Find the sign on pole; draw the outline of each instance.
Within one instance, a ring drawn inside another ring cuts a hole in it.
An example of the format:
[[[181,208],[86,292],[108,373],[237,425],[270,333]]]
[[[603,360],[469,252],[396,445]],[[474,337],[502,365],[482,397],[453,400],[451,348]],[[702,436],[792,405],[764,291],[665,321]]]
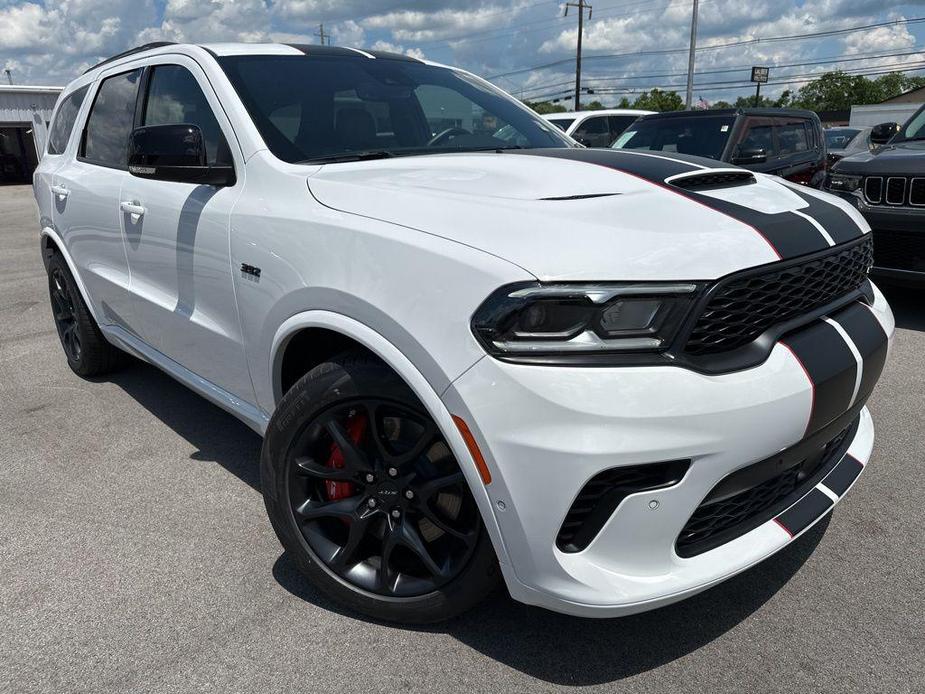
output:
[[[753,66],[751,70],[751,81],[756,83],[756,90],[755,105],[756,107],[760,105],[760,88],[762,83],[767,83],[769,79],[769,67]]]

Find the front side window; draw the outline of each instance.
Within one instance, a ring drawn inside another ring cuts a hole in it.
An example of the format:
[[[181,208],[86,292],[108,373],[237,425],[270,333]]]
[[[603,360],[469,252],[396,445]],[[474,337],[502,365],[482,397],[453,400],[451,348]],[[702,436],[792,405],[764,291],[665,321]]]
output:
[[[126,169],[128,156],[128,142],[134,121],[135,104],[138,85],[142,70],[137,69],[132,71],[110,77],[102,81],[90,113],[84,135],[82,157],[89,162],[115,168]]]
[[[184,67],[176,65],[158,65],[152,69],[142,124],[148,126],[153,125],[186,124],[196,125],[201,129],[206,151],[207,163],[210,165],[230,163],[230,155],[219,125],[207,100],[192,73]]]
[[[618,148],[672,152],[706,157],[719,160],[722,156],[735,118],[731,116],[699,116],[693,117],[670,116],[639,119],[616,140],[612,147]]]
[[[752,117],[745,120],[745,127],[737,147],[736,155],[743,155],[747,152],[762,152],[769,158],[777,155],[773,137],[773,124],[772,119]]]
[[[555,127],[496,88],[455,70],[412,61],[340,56],[286,56],[256,55],[223,57],[218,59],[273,155],[292,163],[347,160],[360,155],[389,156],[498,149],[502,148],[567,147],[571,143]]]
[[[49,133],[47,150],[49,154],[60,154],[65,151],[79,111],[88,89],[89,84],[76,90],[67,96],[62,102],[55,116],[54,123]]]

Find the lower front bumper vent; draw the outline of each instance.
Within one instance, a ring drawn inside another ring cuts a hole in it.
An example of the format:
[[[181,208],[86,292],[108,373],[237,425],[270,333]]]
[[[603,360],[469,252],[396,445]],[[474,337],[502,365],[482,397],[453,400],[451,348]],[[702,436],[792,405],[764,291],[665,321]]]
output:
[[[830,432],[832,427],[770,458],[737,471],[723,479],[710,493],[696,510],[682,530],[676,542],[676,552],[680,557],[689,558],[713,549],[750,531],[778,514],[815,486],[845,455],[859,424],[859,418],[855,417],[850,425],[837,431],[834,438]]]
[[[573,553],[585,549],[597,535],[624,498],[631,494],[665,488],[680,482],[690,465],[689,459],[608,469],[596,475],[584,485],[569,510],[557,536],[556,545],[561,551]]]

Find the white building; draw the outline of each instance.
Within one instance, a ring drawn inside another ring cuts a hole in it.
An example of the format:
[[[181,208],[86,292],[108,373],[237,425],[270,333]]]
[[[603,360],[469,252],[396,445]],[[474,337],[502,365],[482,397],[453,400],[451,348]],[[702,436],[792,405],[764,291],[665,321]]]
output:
[[[57,87],[14,85],[0,85],[0,183],[15,182],[29,183],[38,159],[33,132],[35,127],[46,129],[52,115],[54,107],[62,88]]]

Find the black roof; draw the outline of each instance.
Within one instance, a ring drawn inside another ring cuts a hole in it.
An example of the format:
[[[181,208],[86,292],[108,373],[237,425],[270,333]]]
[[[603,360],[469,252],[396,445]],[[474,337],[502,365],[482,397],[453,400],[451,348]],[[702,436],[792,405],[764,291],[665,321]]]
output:
[[[747,115],[758,116],[791,116],[807,118],[819,118],[813,111],[799,109],[777,108],[730,108],[728,109],[713,109],[665,112],[641,116],[642,120],[665,118],[690,117],[729,116]]]
[[[83,74],[85,74],[99,67],[124,57],[169,45],[175,45],[175,42],[165,41],[153,42],[141,45],[110,57],[88,68]]]

